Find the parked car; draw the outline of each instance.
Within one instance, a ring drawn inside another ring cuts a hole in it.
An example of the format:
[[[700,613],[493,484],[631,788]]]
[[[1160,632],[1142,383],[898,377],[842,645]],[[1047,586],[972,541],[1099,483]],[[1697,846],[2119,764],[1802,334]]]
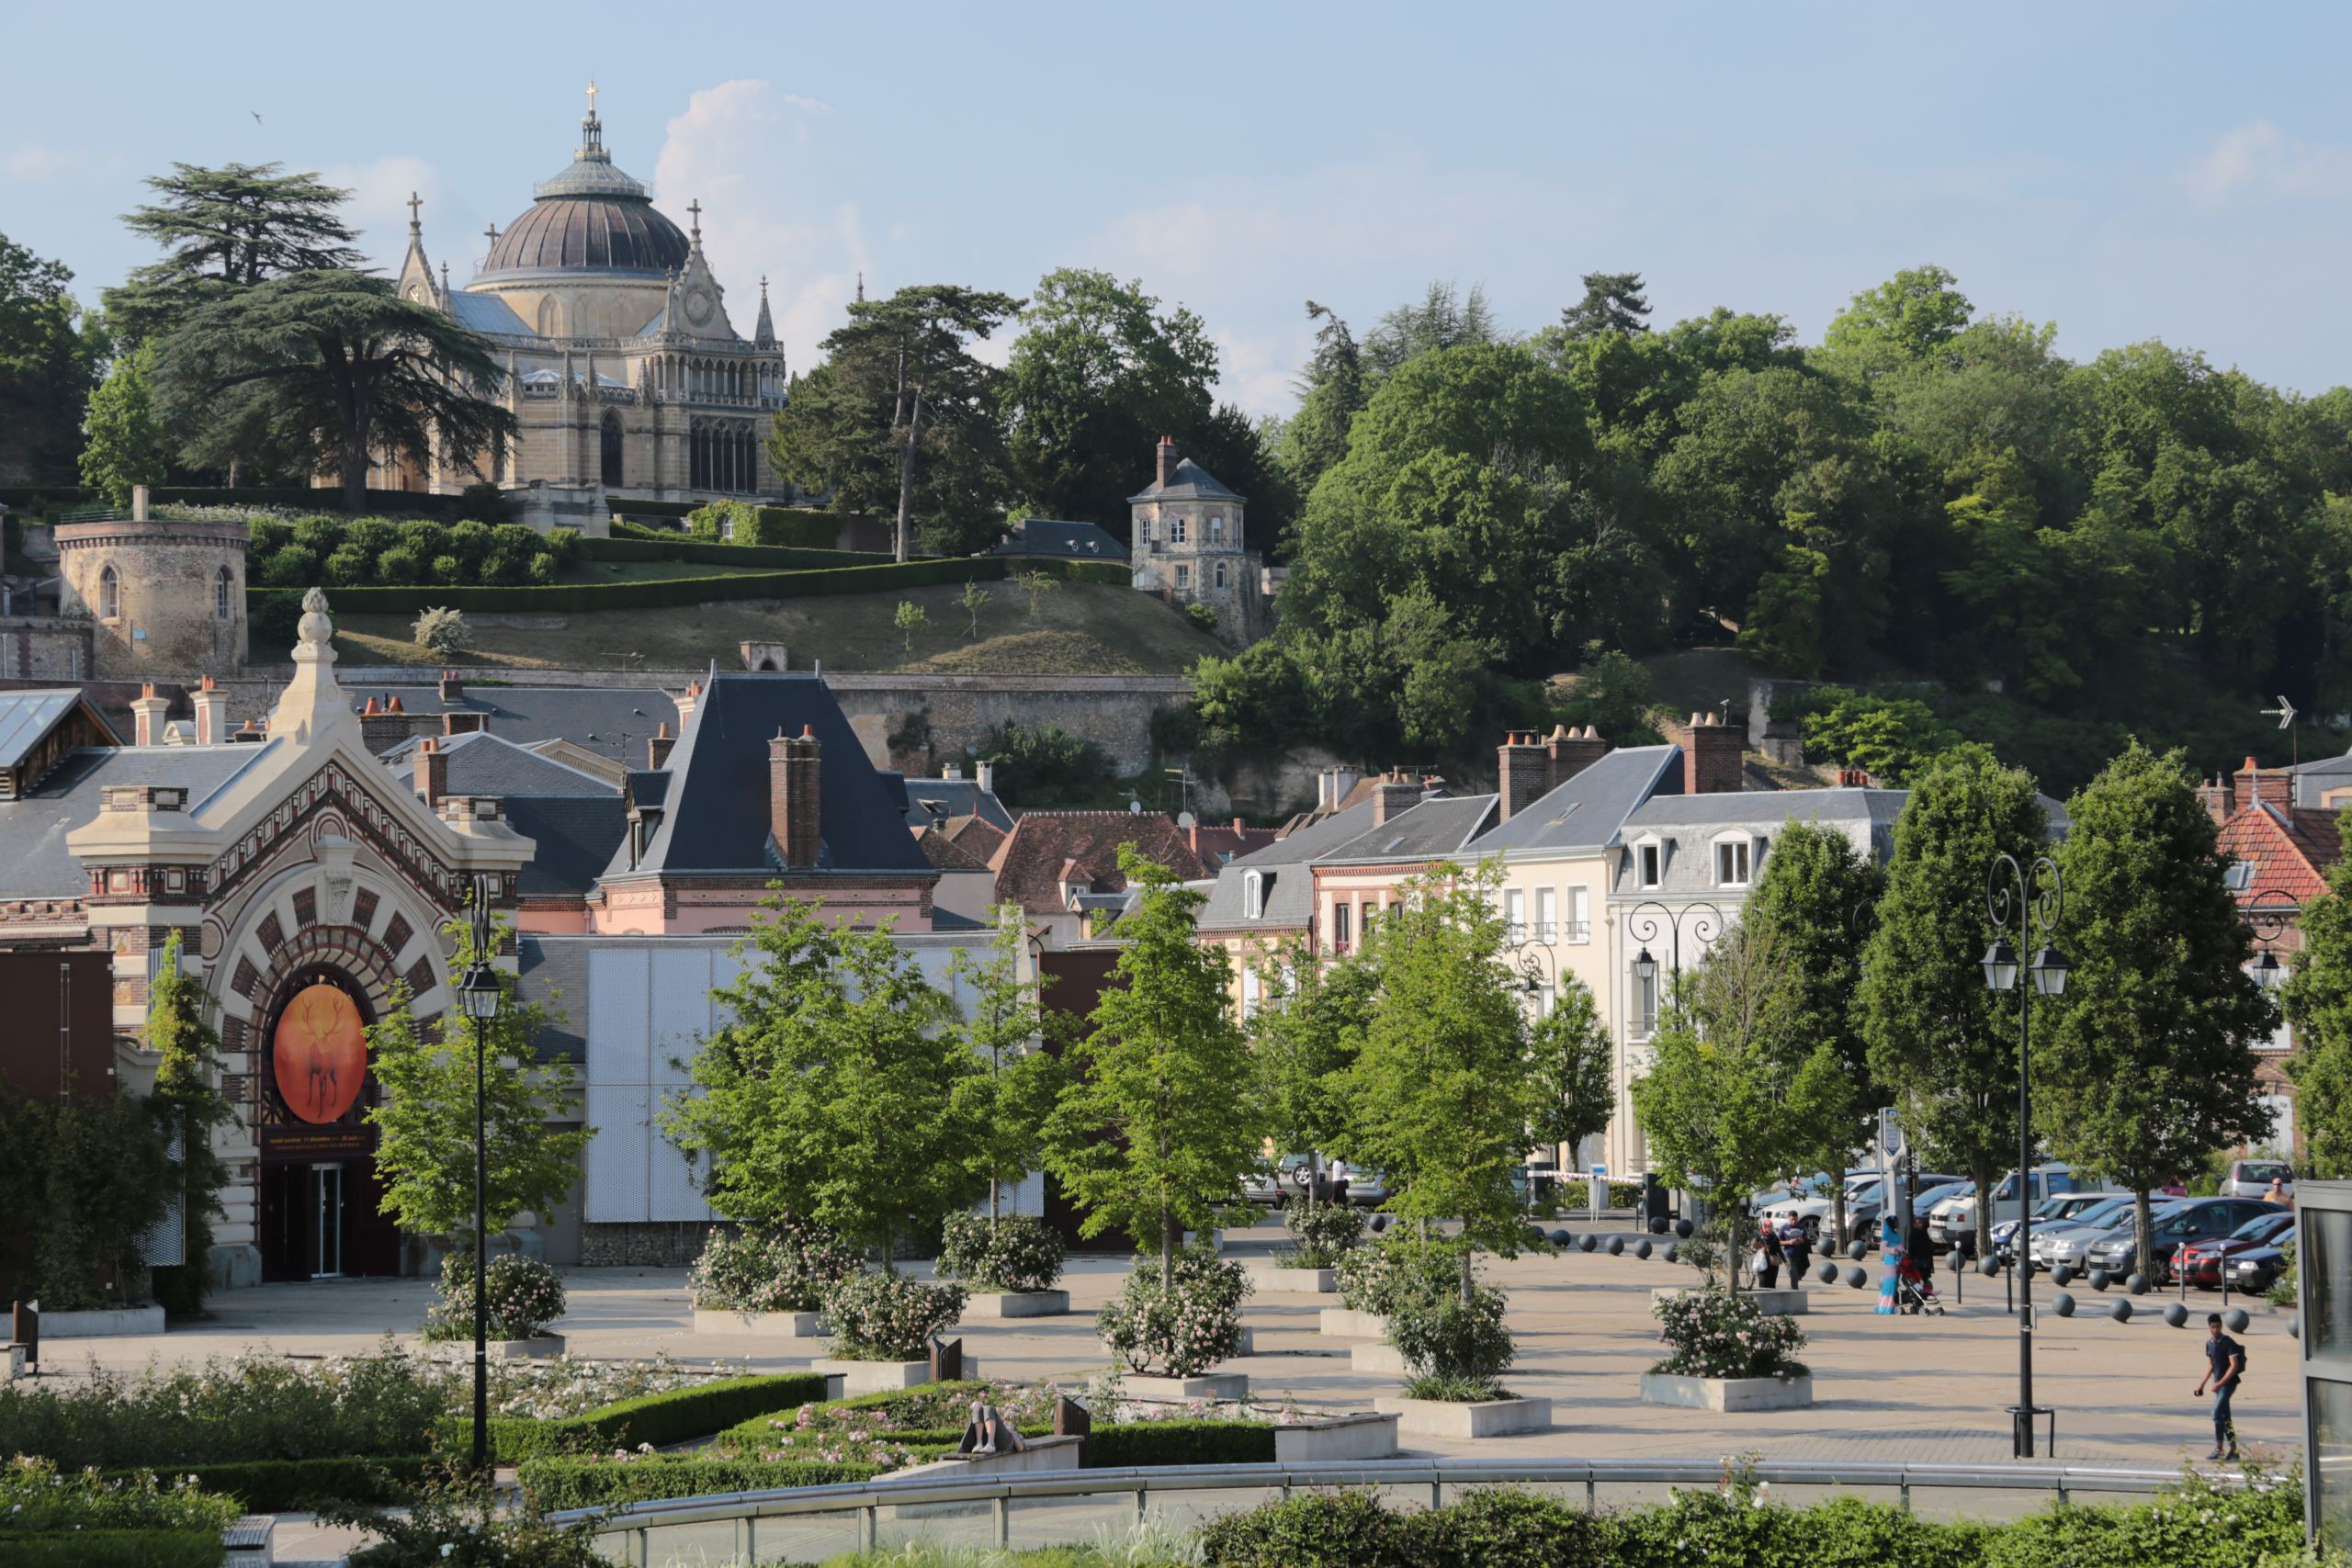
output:
[[[1878,1246],[1883,1211],[1882,1194],[1871,1192],[1849,1205],[1849,1237],[1863,1239],[1874,1248]],[[1934,1205],[1964,1190],[1973,1190],[1973,1183],[1965,1179],[1920,1176],[1921,1186],[1912,1198],[1914,1217],[1923,1218],[1931,1213]],[[1939,1183],[1933,1186],[1924,1185],[1931,1181]]]
[[[2231,1258],[2291,1236],[2295,1219],[2291,1212],[2275,1205],[2267,1205],[2275,1212],[2251,1219],[2225,1236],[2211,1237],[2188,1243],[2180,1255],[2176,1272],[2192,1285],[2206,1289],[2220,1289],[2223,1269]]]
[[[2290,1166],[2285,1161],[2267,1159],[2241,1159],[2233,1161],[2218,1190],[2220,1196],[2236,1198],[2261,1198],[2267,1195],[2273,1179],[2282,1181],[2285,1196],[2292,1197],[2295,1179]]]
[[[2224,1263],[2231,1290],[2252,1294],[2266,1293],[2287,1269],[2287,1255],[2281,1244],[2292,1240],[2291,1229],[2271,1244],[2249,1248],[2225,1259]]]
[[[2130,1195],[2111,1192],[2072,1192],[2046,1199],[2033,1210],[2034,1238],[2038,1242],[2043,1231],[2071,1224],[2077,1216],[2104,1203]],[[1995,1254],[2005,1261],[2009,1259],[2018,1220],[2011,1219],[1996,1224],[1990,1232]]]
[[[1939,1247],[1949,1247],[1954,1235],[1975,1233],[1978,1203],[1973,1185],[1967,1191],[1939,1203],[1928,1217],[1930,1243]],[[2030,1174],[2030,1200],[2037,1203],[2052,1196],[2072,1190],[2075,1184],[2071,1168],[2064,1164],[2052,1164],[2035,1168]],[[1992,1192],[1992,1213],[1996,1221],[2007,1220],[2013,1223],[2023,1210],[2016,1170],[2009,1171]]]
[[[2159,1285],[2169,1281],[2171,1258],[2177,1247],[2185,1243],[2223,1236],[2268,1210],[2259,1200],[2232,1198],[2182,1199],[2152,1223],[2151,1257],[2144,1265],[2139,1257],[2135,1224],[2129,1218],[2092,1244],[2086,1253],[2086,1265],[2120,1277],[2139,1271]]]
[[[1240,1197],[1250,1203],[1274,1209],[1283,1208],[1292,1197],[1302,1191],[1309,1156],[1303,1155],[1287,1155],[1275,1161],[1261,1161],[1243,1174]]]
[[[1787,1199],[1763,1209],[1763,1215],[1777,1224],[1795,1221],[1816,1245],[1835,1206],[1828,1190]],[[1849,1235],[1866,1237],[1874,1232],[1881,1179],[1873,1172],[1849,1173],[1846,1179]],[[1962,1179],[1940,1174],[1922,1173],[1916,1179],[1920,1191],[1958,1181]],[[1866,1226],[1856,1216],[1864,1206],[1870,1210],[1870,1221]]]
[[[2030,1240],[2030,1256],[2035,1269],[2051,1269],[2064,1264],[2082,1269],[2089,1247],[2132,1215],[2134,1201],[2132,1194],[2119,1193],[2108,1196],[2074,1214],[2070,1219],[2046,1227],[2036,1225]],[[2167,1210],[2176,1200],[2156,1200],[2155,1213]]]
[[[1359,1207],[1376,1208],[1389,1200],[1390,1190],[1382,1174],[1350,1166],[1346,1195],[1347,1202]]]

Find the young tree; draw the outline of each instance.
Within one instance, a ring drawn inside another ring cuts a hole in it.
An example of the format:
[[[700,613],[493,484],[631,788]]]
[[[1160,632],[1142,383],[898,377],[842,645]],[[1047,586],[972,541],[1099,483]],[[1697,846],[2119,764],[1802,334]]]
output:
[[[1649,306],[1644,292],[1645,284],[1638,271],[1614,274],[1598,273],[1582,275],[1585,292],[1579,302],[1562,310],[1564,334],[1571,341],[1579,341],[1605,333],[1634,334],[1646,333]]]
[[[2142,1267],[2150,1265],[2150,1190],[2194,1168],[2211,1151],[2262,1135],[2270,1121],[2258,1100],[2253,1044],[2268,1035],[2276,1018],[2271,1000],[2242,967],[2250,956],[2247,928],[2222,876],[2213,820],[2188,784],[2180,752],[2158,755],[2134,741],[2068,804],[2069,830],[2057,854],[2065,891],[2057,940],[2071,973],[2057,1008],[2036,998],[2034,1111],[2052,1151],[2132,1190]]]
[[[84,482],[102,491],[117,508],[130,503],[134,487],[161,485],[165,476],[167,455],[165,435],[154,410],[149,378],[153,351],[145,346],[117,360],[106,380],[90,394],[85,423],[85,442],[79,463]]]
[[[378,1131],[377,1170],[384,1184],[381,1209],[412,1234],[446,1235],[470,1250],[475,1187],[476,1027],[453,1009],[426,1030],[414,1016],[406,985],[395,986],[387,1010],[367,1031],[369,1066],[385,1093],[366,1117]],[[551,1131],[548,1122],[571,1106],[578,1076],[567,1061],[540,1061],[536,1043],[548,1020],[543,1005],[518,1003],[513,975],[494,969],[503,999],[482,1038],[488,1070],[480,1076],[486,1169],[483,1201],[485,1227],[498,1232],[526,1209],[545,1216],[580,1179],[580,1156],[596,1129]],[[462,974],[476,959],[469,924],[461,918],[443,928],[455,942],[450,972]]]
[[[1069,1049],[1075,1074],[1047,1123],[1046,1161],[1086,1213],[1080,1234],[1091,1237],[1116,1226],[1140,1241],[1157,1238],[1163,1291],[1171,1288],[1175,1250],[1184,1229],[1208,1230],[1258,1152],[1264,1117],[1244,1087],[1251,1066],[1246,1042],[1233,1018],[1228,993],[1229,962],[1222,948],[1197,943],[1193,931],[1204,895],[1180,886],[1171,871],[1123,844],[1119,868],[1139,901],[1117,924],[1124,941],[1111,980],[1091,1017],[1091,1032]]]
[[[1514,976],[1501,960],[1504,934],[1498,899],[1499,870],[1489,865],[1465,877],[1420,876],[1405,882],[1395,905],[1365,937],[1366,961],[1377,974],[1379,991],[1351,1077],[1357,1126],[1350,1145],[1387,1177],[1393,1194],[1387,1207],[1406,1220],[1462,1222],[1461,1301],[1473,1301],[1472,1251],[1481,1249],[1514,1257],[1525,1234],[1522,1204],[1512,1180],[1531,1144],[1529,1126],[1538,1109],[1523,1011]]]
[[[1562,985],[1551,1010],[1529,1026],[1529,1041],[1534,1107],[1530,1128],[1535,1142],[1568,1145],[1572,1163],[1576,1145],[1607,1129],[1614,1111],[1613,1047],[1589,987],[1572,977]]]
[[[1295,944],[1286,944],[1259,964],[1262,1005],[1246,1021],[1259,1095],[1268,1112],[1269,1132],[1280,1153],[1346,1152],[1351,1124],[1351,1074],[1370,1015],[1379,979],[1369,964],[1350,956],[1324,964]],[[1314,1184],[1309,1181],[1306,1201],[1314,1205]]]
[[[367,257],[351,244],[357,235],[342,219],[340,209],[352,194],[310,173],[284,174],[279,164],[210,168],[175,163],[172,173],[145,180],[161,199],[136,209],[123,219],[130,230],[164,248],[164,258],[134,270],[122,287],[104,292],[105,309],[128,344],[134,345],[166,334],[203,305],[292,272],[362,267]]]
[[[978,617],[992,597],[976,578],[967,581],[958,602],[968,615],[967,637],[977,637]]]
[[[1017,580],[1019,585],[1028,597],[1030,619],[1034,622],[1040,620],[1041,602],[1044,596],[1060,586],[1060,580],[1040,569],[1034,568],[1022,573]]]
[[[1994,936],[1984,894],[1995,855],[2006,852],[2030,864],[2046,843],[2046,818],[2030,775],[2002,765],[1984,748],[1969,744],[1937,757],[1918,778],[1896,828],[1885,893],[1877,906],[1877,927],[1866,946],[1857,1004],[1871,1077],[1892,1094],[1911,1133],[1937,1160],[1967,1172],[1976,1186],[1979,1251],[1989,1250],[1991,1181],[2016,1157],[2018,1041],[2012,1011],[1993,1002],[1980,964]]]
[[[444,460],[468,465],[517,426],[513,414],[487,399],[504,378],[488,341],[435,308],[400,299],[389,281],[345,270],[293,272],[198,309],[164,340],[155,366],[159,381],[175,384],[182,399],[250,398],[267,412],[273,430],[305,463],[339,473],[347,512],[362,511],[373,454],[387,448],[422,459],[437,437]]]
[[[1062,1083],[1061,1065],[1042,1047],[1041,977],[1021,976],[1029,934],[1020,906],[1008,904],[990,908],[991,939],[985,957],[975,958],[970,949],[958,949],[951,958],[950,973],[959,987],[969,987],[973,995],[960,1025],[961,1035],[981,1070],[959,1081],[956,1114],[973,1129],[969,1148],[972,1165],[988,1180],[990,1221],[999,1217],[1001,1189],[1039,1166],[1045,1128]]]
[[[902,633],[902,649],[910,655],[913,637],[916,631],[928,626],[928,615],[923,607],[910,601],[900,601],[894,614],[893,626]]]
[[[216,1082],[220,1064],[219,1034],[207,1015],[211,1007],[200,983],[181,969],[181,935],[175,931],[167,940],[150,989],[145,1043],[159,1057],[151,1104],[178,1145],[183,1244],[183,1263],[154,1269],[154,1288],[158,1300],[178,1313],[199,1311],[209,1282],[213,1216],[225,1214],[218,1196],[227,1181],[227,1167],[213,1145],[213,1132],[232,1122],[234,1111]]]

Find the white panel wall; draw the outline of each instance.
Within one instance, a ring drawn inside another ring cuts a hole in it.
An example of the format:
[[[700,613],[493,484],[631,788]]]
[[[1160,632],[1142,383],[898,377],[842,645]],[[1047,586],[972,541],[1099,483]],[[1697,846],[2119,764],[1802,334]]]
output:
[[[663,1099],[680,1087],[684,1076],[672,1060],[690,1055],[697,1040],[714,1027],[710,999],[712,949],[643,948],[599,943],[588,954],[589,1014],[585,1032],[587,1113],[596,1131],[587,1152],[583,1218],[590,1223],[703,1221],[712,1217],[684,1157],[662,1135],[656,1122]]]

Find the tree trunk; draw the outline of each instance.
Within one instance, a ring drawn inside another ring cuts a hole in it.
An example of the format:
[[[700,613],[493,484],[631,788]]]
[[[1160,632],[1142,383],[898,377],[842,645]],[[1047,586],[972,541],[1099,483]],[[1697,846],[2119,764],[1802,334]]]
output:
[[[1847,1186],[1840,1172],[1832,1194],[1833,1211],[1832,1227],[1829,1244],[1822,1249],[1826,1255],[1844,1247],[1848,1241]]]
[[[345,442],[341,467],[343,507],[347,515],[359,515],[365,513],[368,460],[363,439]]]
[[[1172,1214],[1163,1207],[1161,1217],[1161,1281],[1163,1295],[1172,1291],[1172,1266],[1179,1235],[1178,1223]]]
[[[2134,1212],[2136,1271],[2146,1274],[2153,1282],[2157,1277],[2152,1266],[2153,1227],[2150,1192],[2145,1187],[2134,1187]]]
[[[1473,1303],[1475,1282],[1471,1247],[1465,1243],[1461,1255],[1459,1277],[1461,1303],[1466,1309]]]

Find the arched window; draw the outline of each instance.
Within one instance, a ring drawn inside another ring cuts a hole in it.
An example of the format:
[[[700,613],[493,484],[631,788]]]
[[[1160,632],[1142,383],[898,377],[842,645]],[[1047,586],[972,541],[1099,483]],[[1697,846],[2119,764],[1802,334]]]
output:
[[[224,565],[217,570],[215,581],[215,617],[223,620],[231,619],[233,587],[233,578],[230,568]]]
[[[560,315],[559,303],[552,295],[543,298],[537,308],[537,332],[543,336],[551,337],[560,335]]]
[[[1226,562],[1219,561],[1215,564],[1214,572],[1214,580],[1215,587],[1220,590],[1225,589],[1227,584]]]
[[[102,619],[111,621],[120,617],[120,581],[116,569],[110,565],[103,569],[99,587],[99,615]]]
[[[608,409],[602,418],[600,434],[601,476],[605,486],[618,487],[624,483],[622,429],[617,411]]]
[[[1242,885],[1243,903],[1243,919],[1254,920],[1263,919],[1264,911],[1265,874],[1257,869],[1245,872]]]

